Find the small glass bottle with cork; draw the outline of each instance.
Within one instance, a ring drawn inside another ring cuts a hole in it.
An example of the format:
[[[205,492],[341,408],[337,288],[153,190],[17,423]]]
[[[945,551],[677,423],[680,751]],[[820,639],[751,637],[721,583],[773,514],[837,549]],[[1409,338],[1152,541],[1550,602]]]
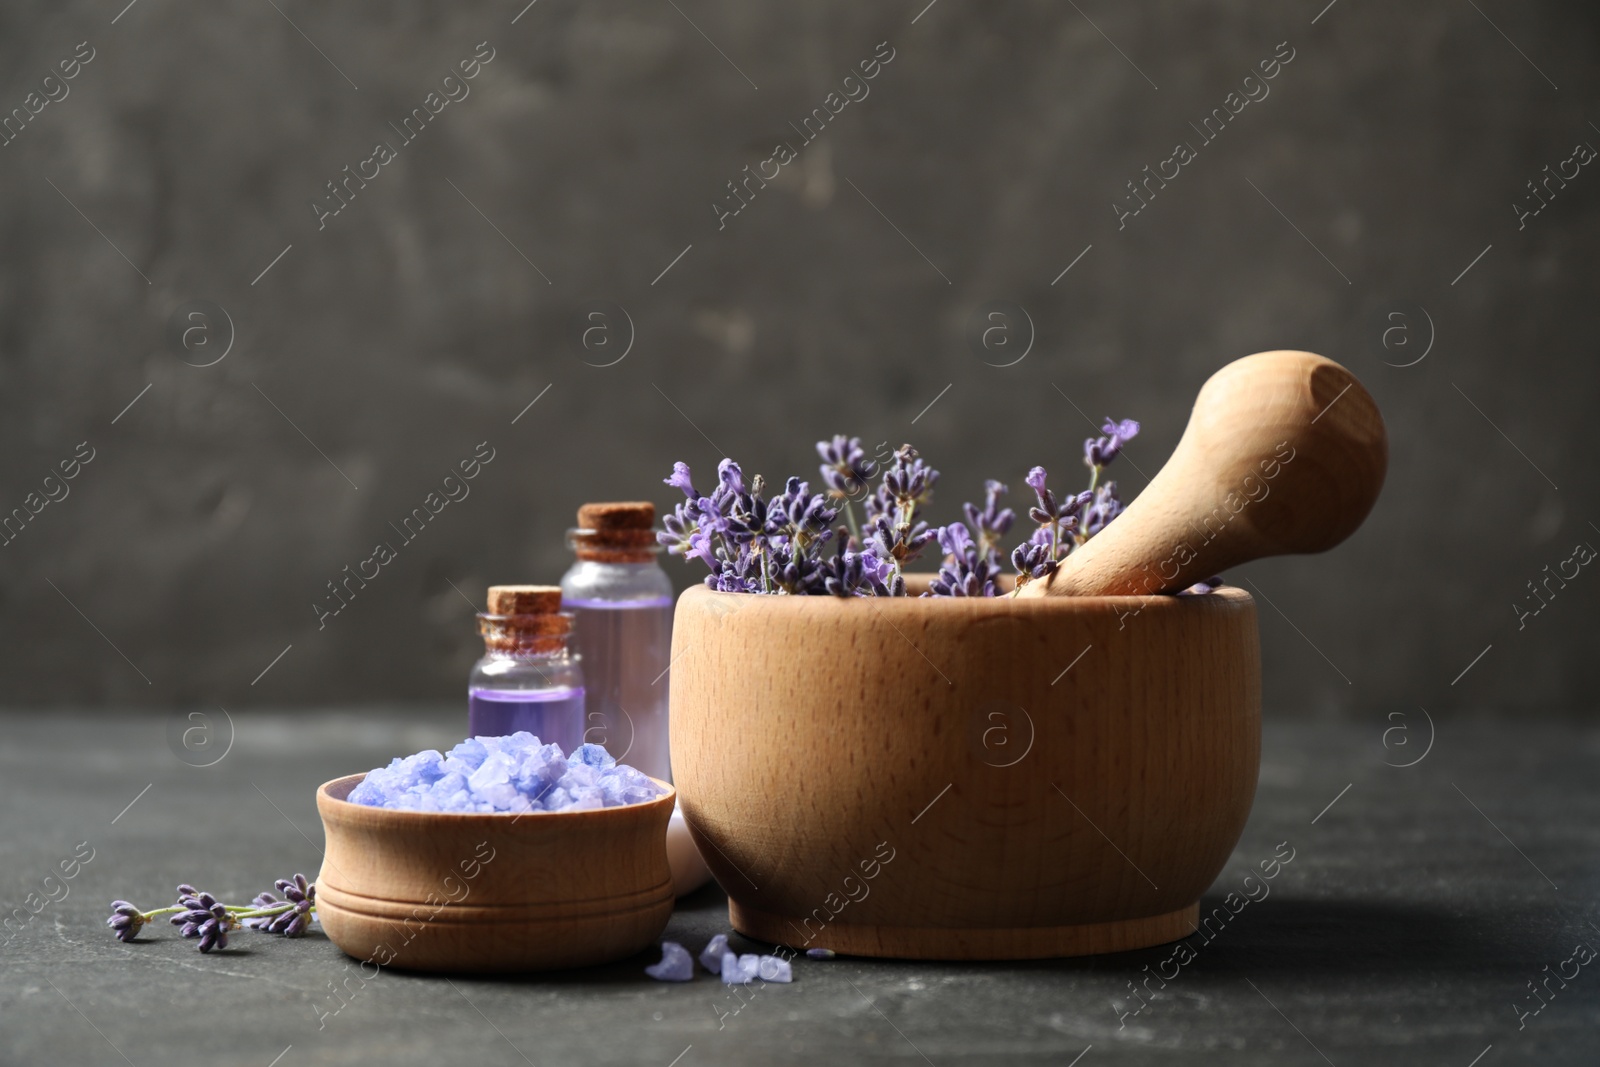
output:
[[[674,600],[671,582],[656,560],[661,550],[654,533],[655,508],[648,502],[587,503],[578,509],[576,527],[567,534],[577,559],[562,579],[563,605],[576,619],[576,642],[588,673],[585,704],[586,740],[604,745],[615,759],[623,760],[658,779],[671,781],[668,741],[668,669]]]
[[[675,599],[671,582],[657,562],[661,548],[654,535],[655,507],[649,502],[586,503],[578,510],[576,527],[567,534],[577,559],[562,579],[563,605],[576,619],[575,642],[582,656],[587,679],[585,709],[586,741],[604,745],[612,756],[664,781],[671,781],[668,727],[671,639]],[[676,894],[692,892],[710,879],[710,872],[699,855],[682,814],[675,810],[668,825],[667,850]]]
[[[471,736],[504,736],[525,730],[569,753],[584,743],[585,685],[579,657],[569,647],[574,617],[560,611],[562,591],[556,586],[504,585],[489,587],[486,612],[478,615],[479,630],[485,641],[485,655],[474,665],[469,678],[469,732]]]

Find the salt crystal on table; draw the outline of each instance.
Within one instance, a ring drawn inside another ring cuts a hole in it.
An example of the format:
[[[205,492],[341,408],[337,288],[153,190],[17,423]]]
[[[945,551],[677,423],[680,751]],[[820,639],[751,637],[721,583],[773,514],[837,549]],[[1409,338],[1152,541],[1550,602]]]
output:
[[[730,985],[743,984],[748,984],[753,976],[753,970],[750,974],[745,973],[741,966],[741,958],[737,955],[730,951],[725,951],[720,962],[720,976],[724,984]],[[754,961],[754,956],[748,957]]]
[[[726,934],[718,934],[713,937],[699,956],[700,964],[709,972],[715,974],[720,973],[723,955],[728,952],[728,939]]]
[[[757,976],[766,981],[780,983],[792,983],[792,969],[789,961],[773,955],[758,956],[757,965]]]
[[[655,980],[681,982],[690,981],[693,976],[693,961],[688,952],[681,944],[671,941],[661,941],[662,959],[659,963],[645,968],[645,972]]]
[[[722,982],[729,985],[748,984],[758,978],[767,982],[787,983],[792,982],[792,970],[788,961],[775,956],[750,954],[736,955],[730,951],[724,953],[720,965]]]

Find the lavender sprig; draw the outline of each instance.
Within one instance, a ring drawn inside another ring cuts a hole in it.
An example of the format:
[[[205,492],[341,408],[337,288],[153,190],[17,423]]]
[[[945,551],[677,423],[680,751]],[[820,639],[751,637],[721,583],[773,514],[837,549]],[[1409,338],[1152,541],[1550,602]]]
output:
[[[998,595],[998,565],[991,560],[989,553],[981,549],[963,523],[955,522],[939,529],[938,539],[947,556],[935,580],[931,584],[926,596],[947,596],[984,597]]]
[[[286,899],[280,900],[270,892],[259,893],[249,905],[229,905],[187,883],[177,886],[178,901],[174,906],[145,912],[127,900],[113,900],[107,923],[116,937],[125,942],[133,942],[141,929],[157,917],[166,915],[184,939],[198,939],[198,949],[204,953],[227,947],[229,933],[243,926],[291,937],[305,934],[315,913],[315,886],[300,873],[290,879],[279,879],[274,885]]]
[[[866,492],[867,487],[876,472],[876,463],[866,457],[859,438],[835,434],[830,441],[817,441],[816,450],[823,463],[819,469],[830,499],[839,501],[850,536],[859,542],[861,538],[860,528],[855,517],[852,501]]]
[[[999,508],[999,497],[1009,492],[1008,487],[999,481],[991,479],[985,482],[985,505],[981,510],[971,503],[964,503],[963,508],[968,528],[976,533],[979,548],[995,569],[1001,566],[1000,541],[1009,531],[1014,522],[1015,515],[1011,508]]]
[[[183,938],[199,938],[199,951],[209,953],[214,948],[226,948],[228,933],[240,924],[225,906],[209,893],[182,894],[181,890],[191,887],[181,885],[179,903],[183,909],[170,917],[171,924],[179,926]]]
[[[111,902],[112,915],[106,919],[107,925],[112,928],[116,937],[125,942],[133,942],[142,928],[151,918],[129,902],[121,899]]]
[[[690,467],[679,461],[664,482],[685,493],[656,537],[673,554],[701,561],[709,570],[705,583],[718,591],[791,595],[898,596],[906,592],[905,569],[936,539],[943,551],[939,570],[926,596],[996,596],[1005,555],[1000,544],[1015,523],[1016,512],[999,504],[1008,487],[995,479],[985,482],[984,505],[963,504],[966,522],[932,527],[922,515],[940,475],[907,443],[884,465],[867,458],[859,438],[841,434],[816,443],[824,492],[813,493],[808,483],[792,476],[769,498],[760,475],[747,482],[739,465],[728,457],[718,465],[716,487],[704,493],[694,483]],[[1123,510],[1116,481],[1102,480],[1103,471],[1141,430],[1138,421],[1106,419],[1100,436],[1084,441],[1084,461],[1092,473],[1087,490],[1059,498],[1047,485],[1045,468],[1033,467],[1025,480],[1036,496],[1028,515],[1036,525],[1028,539],[1009,554],[1019,585],[1054,573],[1062,559],[1112,522]],[[860,498],[864,519],[858,523],[852,505]],[[881,471],[880,483],[868,493],[869,480]]]

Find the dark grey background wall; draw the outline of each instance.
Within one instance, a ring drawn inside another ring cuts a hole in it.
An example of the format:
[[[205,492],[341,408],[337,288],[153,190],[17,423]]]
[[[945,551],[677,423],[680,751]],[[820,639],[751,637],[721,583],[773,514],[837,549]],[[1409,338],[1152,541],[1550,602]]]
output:
[[[1583,571],[1520,628],[1515,606],[1582,541],[1600,545],[1595,419],[1600,173],[1570,160],[1578,142],[1600,145],[1596,8],[1583,3],[1044,3],[745,4],[721,0],[337,5],[103,0],[0,8],[0,109],[20,108],[81,41],[94,56],[0,151],[0,510],[11,511],[84,441],[94,458],[0,553],[0,670],[7,704],[281,705],[457,699],[476,646],[470,605],[488,582],[556,580],[568,559],[561,536],[582,500],[672,496],[659,481],[677,457],[707,475],[724,452],[771,477],[815,471],[811,442],[836,430],[916,445],[945,473],[934,517],[950,519],[989,475],[1013,484],[1036,462],[1076,479],[1089,417],[1135,416],[1147,426],[1128,458],[1153,474],[1179,437],[1195,389],[1221,363],[1264,348],[1308,347],[1356,369],[1387,412],[1393,451],[1388,489],[1363,531],[1329,556],[1264,562],[1239,573],[1261,597],[1268,705],[1283,711],[1344,707],[1545,710],[1591,705],[1600,688],[1594,617],[1600,576]],[[495,459],[346,609],[319,629],[312,603],[485,440]],[[719,229],[720,198],[886,40],[894,58],[769,187]],[[966,338],[977,309],[995,300],[1025,307],[1035,336],[1025,359],[980,348]],[[1210,144],[1193,129],[1281,45],[1294,57]],[[392,129],[463,59],[493,57],[411,144]],[[381,140],[397,153],[322,229],[310,204]],[[1185,140],[1199,156],[1120,229],[1114,204]],[[1537,215],[1517,218],[1545,165],[1579,170]],[[221,307],[184,350],[168,329],[198,299]],[[583,347],[584,315],[611,306],[612,347]]]

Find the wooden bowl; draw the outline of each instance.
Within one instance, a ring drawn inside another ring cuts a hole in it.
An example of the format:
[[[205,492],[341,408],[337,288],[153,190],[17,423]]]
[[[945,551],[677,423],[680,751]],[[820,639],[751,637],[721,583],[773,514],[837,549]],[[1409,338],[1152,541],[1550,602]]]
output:
[[[1193,932],[1200,897],[1227,861],[1251,809],[1259,763],[1259,651],[1254,601],[1238,588],[1184,597],[920,598],[787,597],[721,593],[697,586],[679,597],[673,633],[671,752],[681,808],[717,880],[730,896],[730,921],[742,934],[798,948],[825,947],[857,955],[936,959],[1014,959],[1114,952],[1163,943]]]
[[[625,958],[651,945],[664,929],[675,905],[666,851],[666,829],[674,804],[674,788],[650,802],[594,810],[526,814],[451,814],[392,810],[351,803],[345,799],[365,774],[331,780],[317,790],[317,804],[325,828],[326,852],[317,883],[317,913],[327,936],[347,954],[383,966],[422,971],[473,973],[543,970],[591,965]]]

